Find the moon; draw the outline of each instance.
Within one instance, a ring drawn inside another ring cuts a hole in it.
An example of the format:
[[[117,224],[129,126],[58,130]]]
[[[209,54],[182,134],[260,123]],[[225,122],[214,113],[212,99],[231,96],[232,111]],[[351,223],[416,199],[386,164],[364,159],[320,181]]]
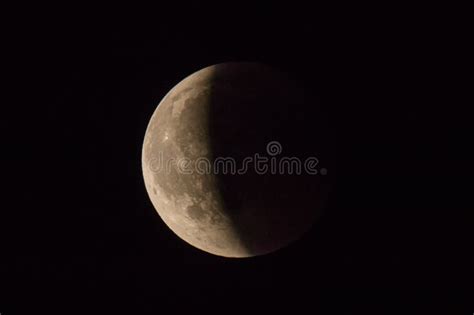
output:
[[[142,171],[147,192],[154,207],[167,226],[180,238],[194,247],[218,256],[241,258],[268,254],[284,247],[303,236],[323,213],[333,181],[333,131],[312,93],[308,93],[286,74],[263,64],[246,62],[233,62],[210,66],[191,74],[170,90],[157,107],[150,120],[145,134],[142,153]],[[321,168],[310,174],[301,170],[297,172],[309,158]],[[279,162],[286,157],[286,172],[281,169]]]

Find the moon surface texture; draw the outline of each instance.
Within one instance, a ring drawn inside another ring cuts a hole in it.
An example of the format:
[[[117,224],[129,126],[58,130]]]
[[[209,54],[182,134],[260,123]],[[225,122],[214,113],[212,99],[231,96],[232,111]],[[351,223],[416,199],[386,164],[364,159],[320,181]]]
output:
[[[227,257],[249,257],[266,254],[277,250],[296,240],[309,230],[324,208],[329,194],[331,179],[333,134],[324,115],[319,109],[318,101],[282,73],[268,66],[256,63],[237,62],[213,65],[196,72],[177,84],[163,99],[152,116],[145,135],[142,154],[142,167],[146,189],[155,209],[169,228],[182,239],[195,247],[212,254]],[[305,160],[310,157],[318,158],[318,168],[325,169],[317,174],[308,174],[303,168],[298,174],[296,163],[292,172],[281,172],[276,161],[286,157],[298,162],[304,167]],[[260,163],[260,170],[256,166],[255,155],[268,160]],[[224,161],[220,168],[216,167],[218,160]],[[271,160],[277,165],[272,167]]]

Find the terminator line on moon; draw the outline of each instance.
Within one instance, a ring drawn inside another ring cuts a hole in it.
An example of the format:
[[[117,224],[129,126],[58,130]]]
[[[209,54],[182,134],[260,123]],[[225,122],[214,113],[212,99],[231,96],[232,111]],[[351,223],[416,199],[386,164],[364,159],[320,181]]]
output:
[[[167,167],[154,165],[159,157],[162,163],[172,160],[189,159],[191,168],[196,167],[195,161],[204,158],[212,162],[218,157],[232,157],[239,165],[244,159],[257,153],[265,154],[266,145],[273,140],[279,140],[290,155],[305,154],[322,154],[326,151],[325,141],[314,141],[323,144],[301,146],[295,139],[305,137],[317,126],[317,135],[326,132],[325,137],[329,138],[324,121],[319,124],[314,124],[298,111],[308,100],[296,84],[282,74],[267,66],[255,63],[224,63],[205,68],[189,76],[178,84],[164,97],[151,118],[145,136],[142,154],[142,169],[147,192],[157,212],[169,228],[184,241],[208,253],[228,257],[248,257],[266,254],[282,248],[303,235],[320,215],[328,195],[329,187],[321,176],[260,174],[250,170],[244,174],[224,174],[195,172],[183,174],[175,163]],[[306,150],[313,147],[317,150]]]

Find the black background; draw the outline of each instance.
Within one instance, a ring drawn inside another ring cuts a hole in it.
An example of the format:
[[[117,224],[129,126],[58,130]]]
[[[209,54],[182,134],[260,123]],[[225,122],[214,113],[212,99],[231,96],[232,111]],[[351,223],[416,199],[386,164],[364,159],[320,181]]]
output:
[[[385,9],[370,19],[312,9],[292,10],[280,7],[224,8],[218,13],[194,7],[155,10],[149,15],[116,14],[111,11],[92,17],[72,9],[44,16],[34,11],[21,15],[7,30],[9,58],[4,59],[5,67],[12,68],[13,96],[2,109],[2,161],[5,177],[4,204],[1,208],[0,314],[196,314],[219,313],[350,314],[427,313],[433,306],[450,314],[472,313],[472,251],[469,246],[467,194],[469,174],[461,164],[468,159],[457,147],[469,145],[451,134],[466,134],[468,128],[452,109],[456,100],[438,80],[444,76],[443,51],[450,36],[441,21],[422,21],[418,15],[390,17]],[[267,256],[238,260],[215,257],[189,246],[172,233],[160,219],[147,196],[141,173],[141,147],[147,123],[160,100],[181,79],[205,66],[226,61],[260,61],[287,72],[318,95],[322,104],[329,109],[337,134],[337,184],[324,217],[299,242]]]

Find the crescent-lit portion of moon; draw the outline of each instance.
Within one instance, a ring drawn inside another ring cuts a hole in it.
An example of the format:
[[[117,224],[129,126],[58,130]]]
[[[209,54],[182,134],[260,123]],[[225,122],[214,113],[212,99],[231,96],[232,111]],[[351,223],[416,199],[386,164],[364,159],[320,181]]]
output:
[[[171,230],[188,243],[202,250],[216,255],[228,257],[245,257],[249,255],[241,241],[229,218],[225,213],[225,207],[217,192],[216,178],[211,174],[182,174],[176,162],[183,158],[189,158],[193,163],[200,158],[212,159],[209,150],[208,126],[207,122],[209,118],[207,113],[214,68],[209,67],[191,75],[181,82],[166,95],[159,105],[152,117],[147,129],[143,147],[142,159],[143,173],[147,191],[154,206],[163,220]]]

